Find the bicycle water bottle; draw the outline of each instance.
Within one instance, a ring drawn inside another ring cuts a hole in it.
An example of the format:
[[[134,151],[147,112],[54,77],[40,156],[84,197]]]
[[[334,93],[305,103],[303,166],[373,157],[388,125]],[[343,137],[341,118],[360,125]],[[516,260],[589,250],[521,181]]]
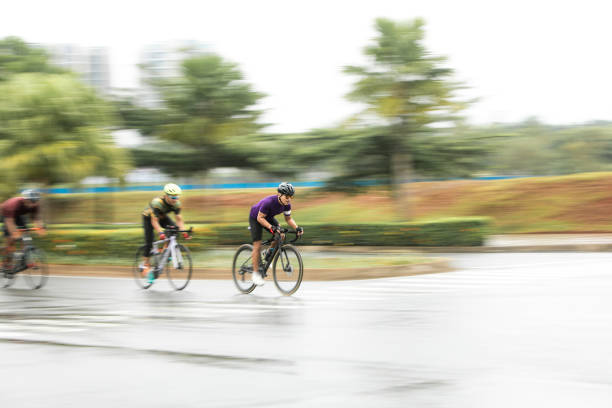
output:
[[[274,247],[270,247],[266,252],[265,258],[266,262],[272,259],[274,251]]]

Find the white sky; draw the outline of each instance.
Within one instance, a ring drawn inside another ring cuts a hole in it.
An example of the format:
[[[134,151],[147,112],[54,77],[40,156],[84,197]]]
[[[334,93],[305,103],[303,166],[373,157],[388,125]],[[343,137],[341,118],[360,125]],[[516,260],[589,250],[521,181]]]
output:
[[[435,54],[449,57],[448,66],[456,70],[456,78],[470,87],[465,96],[480,98],[466,113],[471,123],[511,122],[534,116],[548,123],[563,124],[597,120],[612,120],[612,105],[608,101],[612,93],[612,55],[609,44],[612,34],[608,1],[470,0],[423,0],[419,2],[406,0],[312,0],[308,1],[276,0],[230,0],[208,1],[167,0],[45,1],[4,1],[0,10],[0,38],[14,34],[31,43],[70,43],[111,47],[112,85],[116,87],[136,87],[138,51],[142,45],[162,40],[195,39],[210,44],[215,52],[238,64],[255,89],[268,95],[261,105],[267,111],[263,120],[274,125],[269,130],[283,132],[300,131],[337,124],[359,108],[343,97],[351,88],[351,78],[341,72],[343,66],[363,64],[362,50],[376,34],[373,27],[375,18],[384,17],[402,21],[422,16],[426,21],[426,46]]]

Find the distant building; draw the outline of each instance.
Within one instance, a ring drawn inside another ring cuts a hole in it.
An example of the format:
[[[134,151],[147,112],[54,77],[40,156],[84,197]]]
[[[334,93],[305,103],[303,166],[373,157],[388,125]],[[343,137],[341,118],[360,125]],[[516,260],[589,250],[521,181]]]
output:
[[[180,65],[183,60],[187,58],[207,53],[211,51],[207,44],[193,40],[178,40],[155,43],[145,46],[142,50],[139,61],[140,68],[140,94],[139,101],[143,106],[152,108],[160,106],[161,98],[149,83],[153,80],[166,79],[180,76]]]
[[[109,94],[111,90],[109,52],[107,47],[88,47],[71,44],[60,44],[46,45],[41,45],[50,55],[52,63],[63,68],[68,69],[81,75],[82,81],[93,87],[103,94]]]

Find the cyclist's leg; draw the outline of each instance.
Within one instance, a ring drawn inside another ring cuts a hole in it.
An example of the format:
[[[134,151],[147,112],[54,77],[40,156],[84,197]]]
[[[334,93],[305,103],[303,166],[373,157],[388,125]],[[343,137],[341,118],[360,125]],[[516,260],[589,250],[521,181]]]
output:
[[[150,270],[150,261],[149,256],[151,252],[154,235],[154,231],[153,227],[151,223],[151,216],[143,216],[143,225],[145,240],[145,248],[143,260],[143,265],[142,272],[143,276],[147,276]]]
[[[15,251],[16,247],[16,240],[11,236],[5,221],[4,223],[3,229],[6,240],[6,245],[4,249],[2,264],[2,268],[9,273],[10,266],[11,254]],[[25,219],[21,216],[14,216],[13,219],[14,224],[17,229],[24,229],[26,224]]]
[[[262,236],[263,228],[261,224],[254,218],[249,217],[249,222],[251,235],[253,246],[252,257],[251,255],[253,272],[252,277],[253,282],[257,285],[262,285],[264,281],[259,271],[258,264],[259,266],[262,240]]]
[[[5,245],[2,250],[2,270],[4,271],[8,269],[10,260],[10,255],[14,248],[14,241],[11,236],[5,222],[3,225],[3,233],[5,240]]]

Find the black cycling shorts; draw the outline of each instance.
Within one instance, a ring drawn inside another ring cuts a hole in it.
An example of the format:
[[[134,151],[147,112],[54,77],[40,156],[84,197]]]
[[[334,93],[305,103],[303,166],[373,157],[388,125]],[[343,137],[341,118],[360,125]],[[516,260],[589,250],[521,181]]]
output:
[[[263,226],[258,222],[256,218],[249,217],[249,223],[250,227],[249,227],[251,234],[252,240],[253,242],[260,241],[262,240],[262,236]],[[270,224],[274,225],[279,226],[279,225],[278,221],[274,218],[271,219],[273,220],[267,220],[271,223]]]

